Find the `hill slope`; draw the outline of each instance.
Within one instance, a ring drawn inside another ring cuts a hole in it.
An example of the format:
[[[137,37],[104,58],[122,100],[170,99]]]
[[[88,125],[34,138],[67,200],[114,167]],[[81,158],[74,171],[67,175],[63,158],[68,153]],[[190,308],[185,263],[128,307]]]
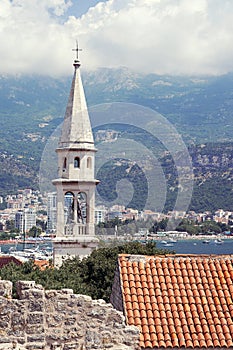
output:
[[[190,148],[195,171],[196,183],[192,205],[192,209],[209,209],[220,206],[224,208],[233,210],[230,198],[232,181],[232,166],[233,104],[233,74],[217,77],[175,77],[137,74],[125,68],[111,70],[103,68],[92,72],[83,72],[83,80],[88,106],[108,102],[127,102],[139,104],[156,110],[173,123]],[[0,175],[0,194],[5,194],[10,191],[14,191],[19,187],[37,187],[37,176],[42,152],[49,136],[61,122],[64,114],[70,88],[71,78],[57,79],[36,76],[26,77],[22,76],[14,77],[0,76],[0,119],[1,123],[0,136],[0,160],[1,164]],[[206,146],[198,146],[202,143]]]

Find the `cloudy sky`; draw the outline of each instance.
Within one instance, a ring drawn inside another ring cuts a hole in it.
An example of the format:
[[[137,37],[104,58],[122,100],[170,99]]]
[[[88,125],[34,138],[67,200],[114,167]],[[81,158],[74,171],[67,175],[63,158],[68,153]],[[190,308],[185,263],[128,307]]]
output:
[[[46,74],[57,76],[72,74],[72,63],[74,56],[72,49],[75,45],[75,40],[78,39],[81,48],[80,57],[84,68],[89,70],[99,67],[114,67],[125,66],[141,72],[164,74],[222,74],[233,71],[233,0],[108,0],[104,1],[92,0],[0,0],[0,74],[30,73]]]

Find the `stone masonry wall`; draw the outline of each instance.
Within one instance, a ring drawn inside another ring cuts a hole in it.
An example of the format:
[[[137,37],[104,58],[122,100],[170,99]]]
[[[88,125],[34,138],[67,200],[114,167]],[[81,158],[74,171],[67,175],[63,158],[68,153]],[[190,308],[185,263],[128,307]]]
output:
[[[102,300],[93,300],[87,296],[74,294],[72,290],[68,289],[56,290],[44,290],[41,285],[36,285],[34,281],[19,281],[17,287],[18,299],[12,299],[12,282],[0,280],[0,349],[4,349],[35,350],[39,349],[68,350],[74,349],[79,350],[105,349],[116,350],[139,350],[139,333],[136,327],[125,325],[124,317],[122,313],[114,309],[111,304],[107,304]]]

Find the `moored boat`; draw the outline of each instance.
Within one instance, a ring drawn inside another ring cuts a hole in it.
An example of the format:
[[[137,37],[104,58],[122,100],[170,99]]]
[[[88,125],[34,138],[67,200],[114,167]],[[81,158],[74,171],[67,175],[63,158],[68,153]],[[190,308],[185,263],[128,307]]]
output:
[[[219,238],[218,238],[214,240],[215,245],[216,244],[221,244],[225,242],[221,239]]]

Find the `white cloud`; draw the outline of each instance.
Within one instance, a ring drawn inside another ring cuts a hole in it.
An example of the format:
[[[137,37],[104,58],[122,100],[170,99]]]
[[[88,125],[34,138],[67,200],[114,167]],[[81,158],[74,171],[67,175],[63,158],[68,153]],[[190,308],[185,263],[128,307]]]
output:
[[[233,70],[233,0],[110,0],[106,2],[100,2],[79,19],[73,16],[68,19],[61,17],[70,5],[70,1],[60,0],[0,0],[0,54],[1,60],[0,73],[21,72],[51,74],[64,74],[71,73],[71,62],[74,56],[71,51],[77,37],[83,49],[81,56],[84,68],[127,66],[135,70],[165,74],[221,74]]]
[[[0,40],[1,44],[0,49],[0,73],[33,73],[56,74],[62,72],[62,66],[65,56],[70,50],[69,40],[70,34],[66,30],[64,24],[60,21],[59,16],[63,14],[71,2],[63,0],[0,0]]]

